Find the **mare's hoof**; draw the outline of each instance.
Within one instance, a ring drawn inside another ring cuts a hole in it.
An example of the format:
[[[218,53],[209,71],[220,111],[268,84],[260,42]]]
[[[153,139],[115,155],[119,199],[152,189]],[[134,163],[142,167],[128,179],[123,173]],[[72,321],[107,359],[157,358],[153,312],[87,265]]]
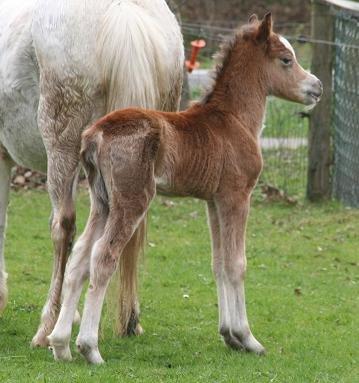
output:
[[[71,361],[72,359],[71,350],[70,352],[69,342],[63,339],[56,338],[56,337],[51,335],[47,337],[50,345],[49,348],[52,352],[55,360],[58,361]]]
[[[72,361],[72,357],[71,352],[69,346],[60,346],[50,345],[49,347],[50,351],[52,351],[54,358],[57,361]]]

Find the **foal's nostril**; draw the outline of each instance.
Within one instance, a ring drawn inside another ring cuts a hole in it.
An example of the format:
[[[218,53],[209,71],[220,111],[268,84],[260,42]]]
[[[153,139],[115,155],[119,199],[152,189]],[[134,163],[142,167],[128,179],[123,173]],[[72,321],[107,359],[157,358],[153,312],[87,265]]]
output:
[[[318,86],[320,90],[320,93],[323,93],[323,86],[322,82],[318,79]]]

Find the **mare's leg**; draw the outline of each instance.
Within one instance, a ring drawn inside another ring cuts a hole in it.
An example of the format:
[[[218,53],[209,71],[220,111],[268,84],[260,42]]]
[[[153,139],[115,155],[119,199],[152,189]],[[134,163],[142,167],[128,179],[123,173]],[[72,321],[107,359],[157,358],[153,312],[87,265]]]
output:
[[[63,299],[59,317],[53,330],[48,338],[53,350],[55,360],[71,360],[71,354],[69,346],[73,321],[75,316],[76,309],[80,298],[83,285],[89,274],[90,258],[91,250],[94,243],[102,236],[107,217],[107,213],[99,206],[92,206],[90,216],[84,232],[77,241],[74,246],[72,254],[67,264],[63,288]]]
[[[48,189],[52,205],[51,235],[54,247],[54,259],[51,283],[46,303],[42,311],[41,322],[37,332],[32,341],[32,346],[48,346],[48,341],[47,337],[51,332],[56,322],[60,308],[63,277],[68,256],[75,233],[75,212],[74,199],[76,190],[79,167],[79,155],[82,131],[92,116],[91,105],[85,95],[77,89],[74,94],[70,84],[66,86],[66,82],[57,82],[53,79],[48,79],[47,84],[41,84],[41,92],[45,94],[40,98],[38,117],[38,124],[47,151],[48,163],[47,175]],[[46,88],[50,85],[51,89]]]
[[[9,197],[10,178],[11,168],[13,164],[6,152],[0,145],[0,314],[4,309],[7,302],[7,296],[8,294],[6,281],[7,275],[5,271],[4,249],[4,245],[6,222],[6,215]]]
[[[249,208],[249,194],[239,193],[238,195],[224,196],[216,200],[216,205],[218,213],[220,226],[221,248],[221,255],[222,261],[221,267],[222,282],[224,287],[227,305],[227,313],[220,329],[226,343],[231,347],[240,348],[260,354],[265,352],[264,348],[254,337],[251,332],[248,321],[246,312],[244,282],[246,269],[245,240],[246,225]]]
[[[77,167],[68,169],[68,173],[63,168],[60,173],[55,168],[55,161],[64,161],[63,157],[56,160],[53,159],[49,161],[48,174],[48,188],[53,208],[52,217],[50,224],[51,236],[54,247],[54,259],[52,275],[50,287],[47,299],[42,312],[40,325],[32,341],[32,346],[46,347],[48,343],[47,337],[51,332],[56,322],[60,308],[64,273],[67,260],[72,244],[75,233],[75,215],[74,196],[77,180]]]

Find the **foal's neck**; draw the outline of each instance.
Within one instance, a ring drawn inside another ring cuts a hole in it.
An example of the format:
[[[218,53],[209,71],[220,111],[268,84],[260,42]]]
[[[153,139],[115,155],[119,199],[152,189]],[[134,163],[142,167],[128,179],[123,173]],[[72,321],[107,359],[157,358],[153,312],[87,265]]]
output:
[[[251,132],[254,136],[258,137],[261,131],[265,112],[267,89],[266,89],[260,65],[261,58],[256,57],[257,52],[250,52],[245,42],[236,37],[236,39],[226,51],[221,53],[224,55],[222,67],[217,71],[217,76],[213,90],[209,93],[204,102],[213,108],[218,109],[226,113],[230,113],[236,116],[243,126]]]

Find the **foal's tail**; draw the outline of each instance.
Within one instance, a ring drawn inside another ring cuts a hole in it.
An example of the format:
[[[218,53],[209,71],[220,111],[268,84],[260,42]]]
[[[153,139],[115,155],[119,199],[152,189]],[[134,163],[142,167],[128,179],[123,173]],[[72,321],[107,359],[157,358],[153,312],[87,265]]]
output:
[[[137,266],[139,257],[143,250],[146,238],[146,218],[144,218],[123,251],[120,257],[120,262],[113,278],[114,296],[111,297],[111,313],[115,312],[116,322],[116,331],[120,336],[140,335],[143,331],[139,323],[139,304],[137,298],[138,286]],[[102,213],[107,215],[109,212],[109,202],[108,193],[105,180],[101,170],[98,158],[99,152],[99,145],[96,138],[85,132],[83,136],[81,154],[81,158],[83,166],[86,172],[91,192],[92,204]]]
[[[85,131],[82,137],[82,145],[80,155],[82,164],[85,170],[91,193],[92,203],[93,204],[92,208],[98,209],[102,213],[108,214],[109,208],[109,204],[108,193],[102,173],[99,165],[98,156],[98,143],[95,137],[88,135],[86,131]]]
[[[123,252],[120,258],[120,263],[117,269],[115,279],[117,293],[115,298],[118,305],[117,309],[116,324],[116,330],[118,334],[122,336],[141,335],[143,331],[139,321],[139,313],[138,291],[137,287],[138,283],[137,269],[138,259],[140,255],[143,251],[146,238],[147,220],[147,215],[142,221],[123,251]]]

